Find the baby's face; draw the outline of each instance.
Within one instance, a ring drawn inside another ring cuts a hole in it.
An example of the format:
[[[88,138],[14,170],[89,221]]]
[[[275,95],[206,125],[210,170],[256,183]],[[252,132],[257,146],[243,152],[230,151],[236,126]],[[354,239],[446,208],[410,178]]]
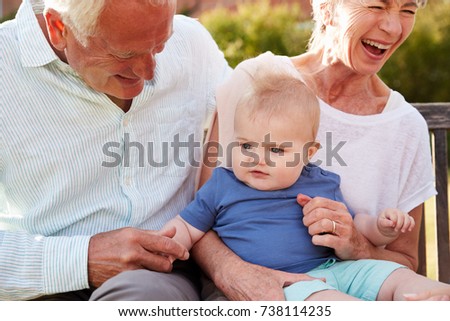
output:
[[[262,116],[252,120],[244,115],[235,119],[235,139],[239,146],[233,148],[232,159],[232,166],[236,177],[250,187],[260,190],[275,190],[284,189],[294,184],[299,177],[304,166],[313,152],[314,148],[313,143],[306,140],[304,132],[310,132],[310,130],[304,130],[300,128],[304,123],[299,118],[296,122],[287,120],[286,117],[272,116],[269,121],[266,117]]]

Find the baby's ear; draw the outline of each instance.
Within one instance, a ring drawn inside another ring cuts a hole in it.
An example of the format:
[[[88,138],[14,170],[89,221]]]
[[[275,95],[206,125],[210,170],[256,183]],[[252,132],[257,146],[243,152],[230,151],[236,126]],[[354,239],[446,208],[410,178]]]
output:
[[[61,17],[59,13],[53,9],[49,9],[45,14],[46,25],[50,41],[57,50],[62,51],[66,48],[66,33],[67,33],[65,24],[62,21]]]
[[[310,160],[316,153],[320,147],[320,143],[318,142],[310,142],[308,146],[307,153],[308,151],[308,160]]]

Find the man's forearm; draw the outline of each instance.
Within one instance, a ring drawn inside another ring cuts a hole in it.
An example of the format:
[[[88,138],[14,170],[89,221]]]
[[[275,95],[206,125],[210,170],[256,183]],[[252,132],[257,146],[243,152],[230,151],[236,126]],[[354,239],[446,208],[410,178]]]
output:
[[[206,275],[214,281],[218,279],[217,275],[220,274],[220,270],[226,263],[230,259],[239,259],[220,239],[215,232],[209,231],[195,244],[191,251],[191,255],[192,254],[197,263]]]

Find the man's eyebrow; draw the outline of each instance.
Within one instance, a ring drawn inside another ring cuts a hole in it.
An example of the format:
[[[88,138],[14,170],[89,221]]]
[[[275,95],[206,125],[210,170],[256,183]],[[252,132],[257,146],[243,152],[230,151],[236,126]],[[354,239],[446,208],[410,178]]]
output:
[[[130,58],[139,54],[139,53],[132,51],[123,51],[125,52],[116,51],[113,49],[111,49],[111,54],[119,58],[125,59]],[[170,33],[169,33],[167,38],[166,38],[158,44],[155,46],[158,46],[167,43],[174,33],[172,29]]]

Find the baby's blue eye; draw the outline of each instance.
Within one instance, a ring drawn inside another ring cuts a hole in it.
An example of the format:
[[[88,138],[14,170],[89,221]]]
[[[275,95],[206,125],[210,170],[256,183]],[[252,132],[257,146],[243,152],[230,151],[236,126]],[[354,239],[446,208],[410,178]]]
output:
[[[273,153],[279,154],[284,152],[284,150],[280,148],[278,148],[274,147],[269,150]]]
[[[247,143],[244,143],[241,145],[242,149],[249,150],[247,149],[251,149],[251,144]]]

